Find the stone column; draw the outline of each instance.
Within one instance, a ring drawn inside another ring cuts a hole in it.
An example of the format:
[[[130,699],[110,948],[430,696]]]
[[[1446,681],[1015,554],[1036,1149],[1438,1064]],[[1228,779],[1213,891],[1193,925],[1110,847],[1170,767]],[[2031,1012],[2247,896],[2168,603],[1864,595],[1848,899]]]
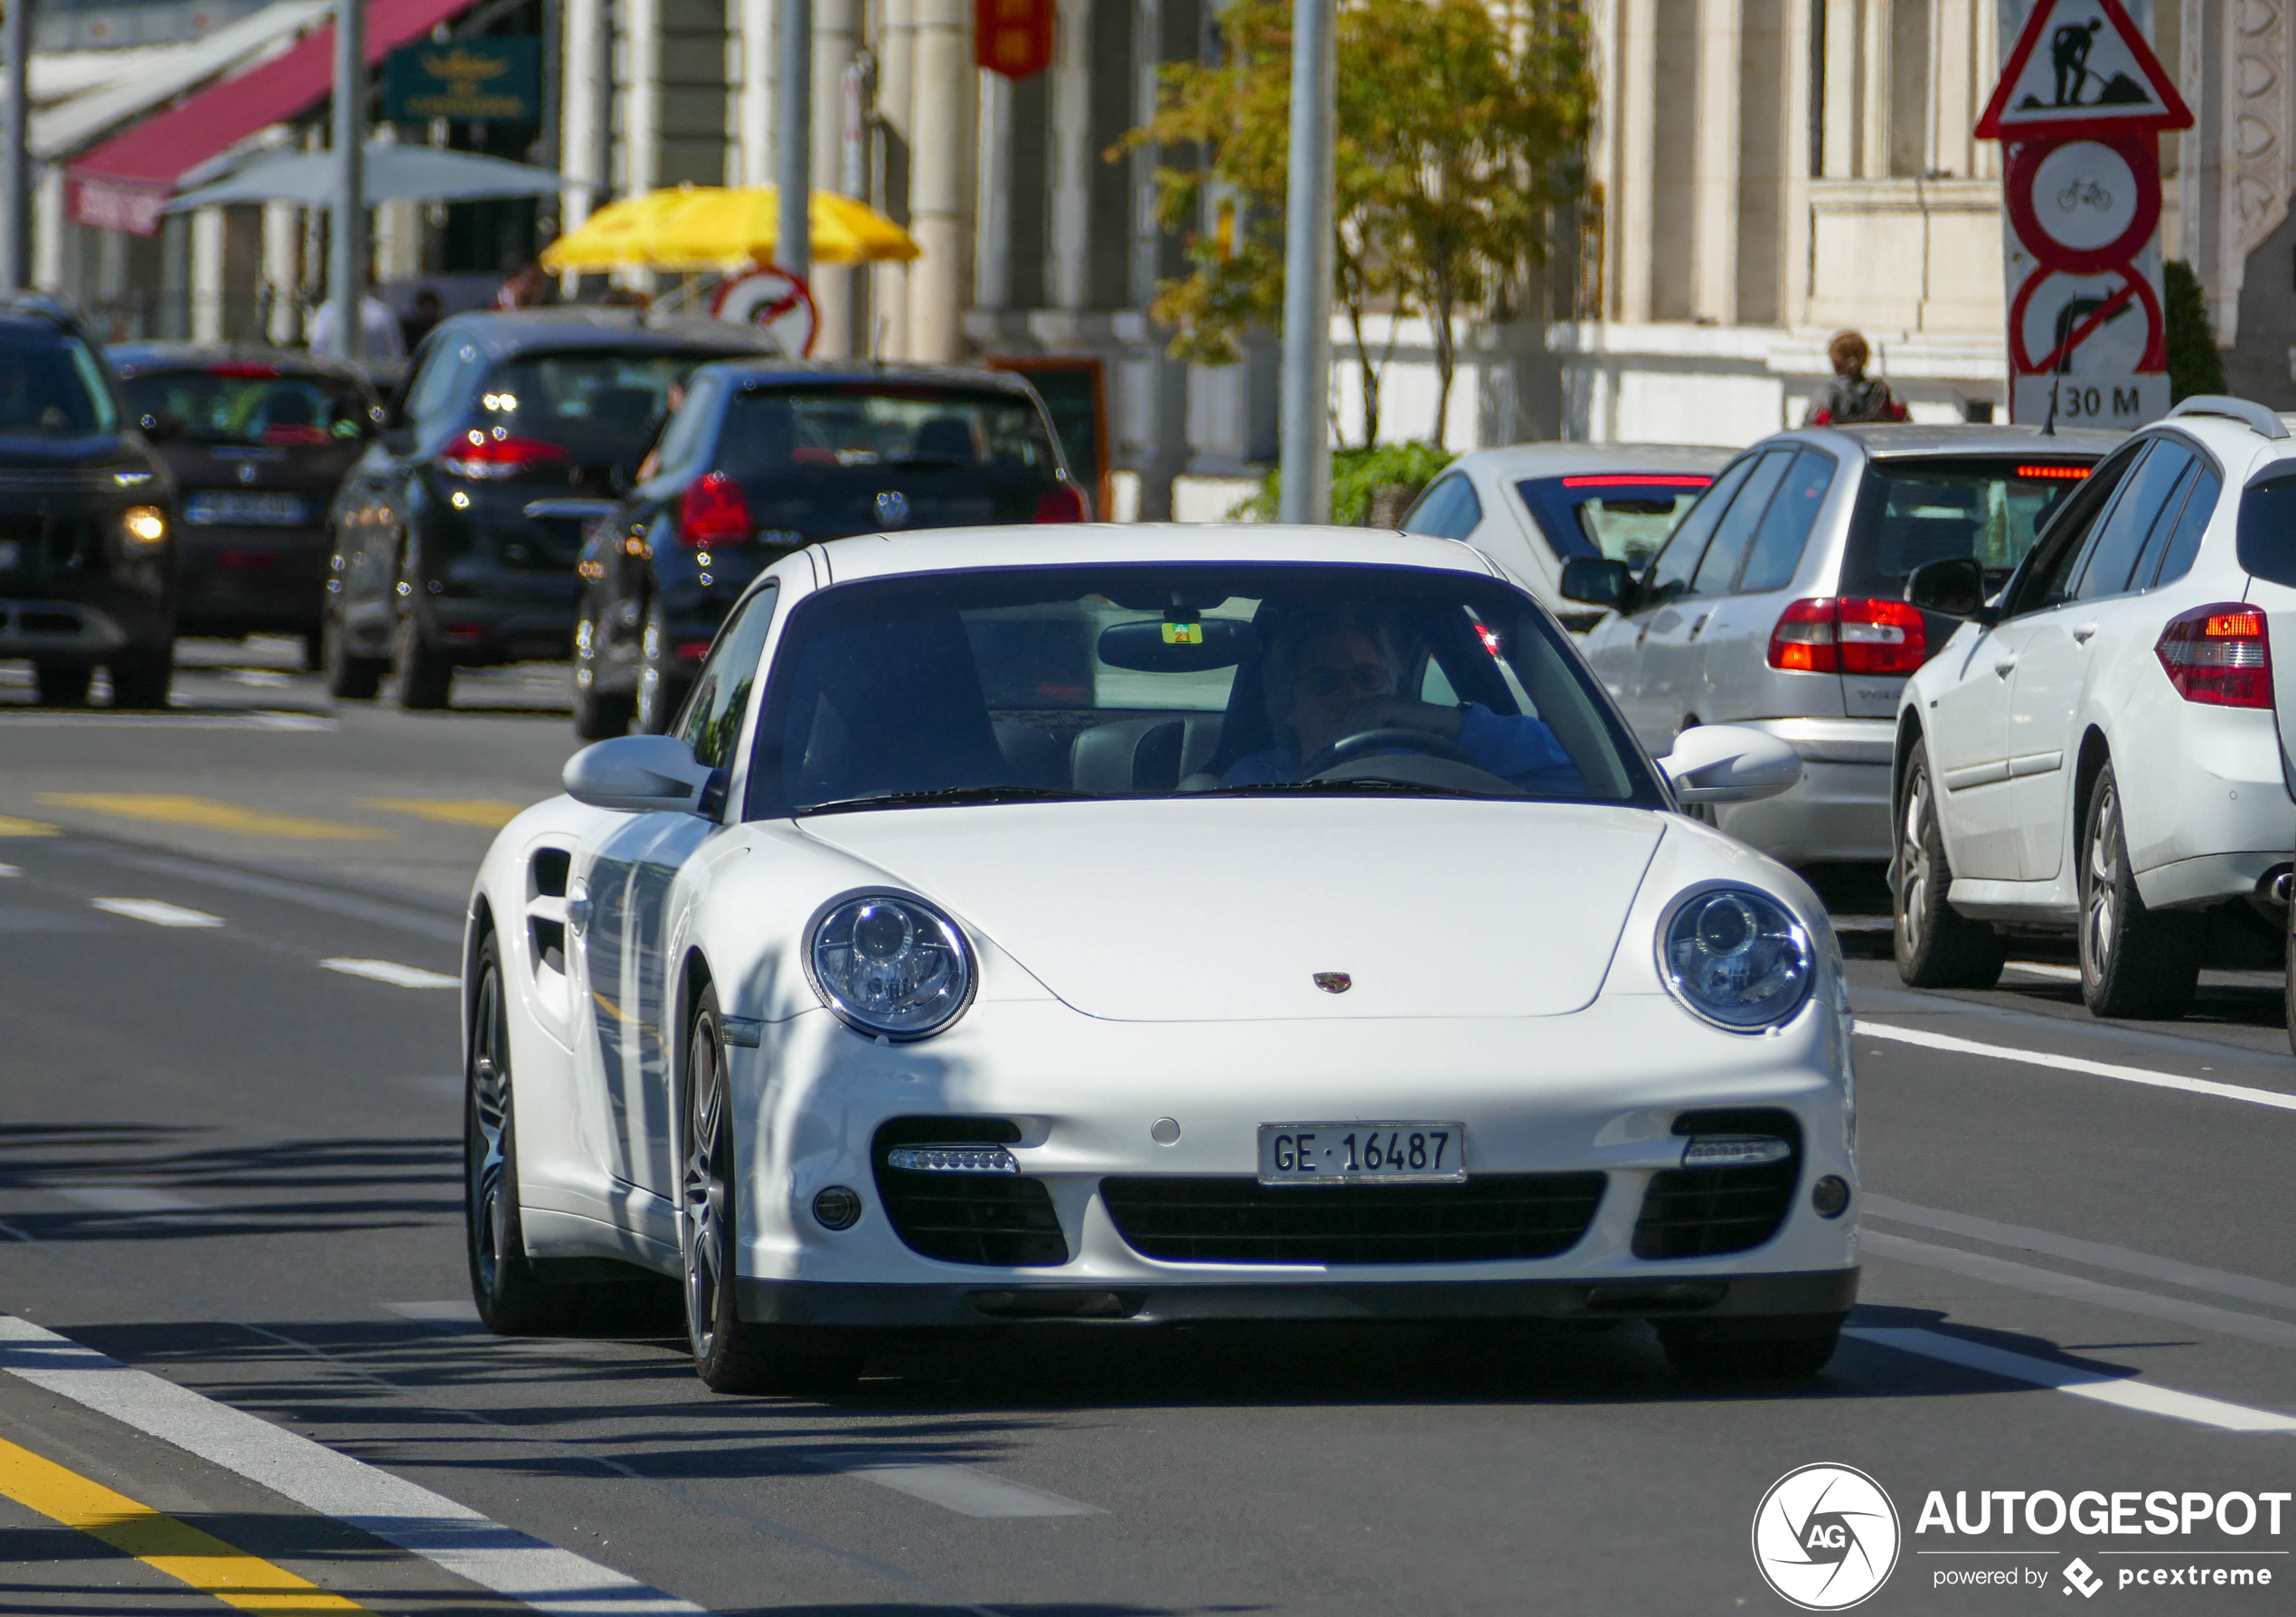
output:
[[[776,9],[772,0],[730,0],[734,16],[729,21],[739,36],[739,87],[737,102],[735,143],[739,155],[738,184],[752,188],[772,183],[773,106],[773,76]]]
[[[1654,90],[1656,73],[1655,0],[1617,0],[1619,49],[1612,75],[1613,146],[1616,157],[1609,197],[1610,314],[1623,323],[1642,323],[1651,318],[1654,208]]]
[[[224,340],[225,259],[224,211],[218,206],[195,209],[191,221],[190,309],[189,337],[194,343],[217,343]]]
[[[963,314],[969,301],[971,110],[976,70],[972,61],[971,8],[965,0],[915,0],[915,68],[911,184],[911,230],[924,253],[910,268],[910,353],[914,359],[950,362],[964,356]]]
[[[1818,0],[1825,11],[1822,174],[1828,179],[1851,178],[1857,174],[1860,150],[1859,39],[1861,0]]]
[[[1694,254],[1690,291],[1692,317],[1727,324],[1736,319],[1737,238],[1739,214],[1741,33],[1744,20],[1741,0],[1700,0],[1698,14],[1697,89],[1698,114],[1693,155]]]
[[[1891,35],[1892,32],[1891,0],[1861,0],[1858,41],[1858,178],[1885,178],[1890,174]]]
[[[1092,66],[1089,54],[1091,0],[1059,0],[1055,62],[1051,69],[1051,209],[1047,290],[1051,306],[1068,311],[1083,311],[1088,301],[1092,165],[1096,158],[1091,141]]]
[[[610,175],[597,173],[600,126],[610,115],[610,66],[602,47],[601,13],[607,0],[561,0],[563,71],[560,114],[560,173],[579,184],[562,194],[561,217],[568,232],[587,218],[595,206],[594,197],[610,185]]]
[[[68,231],[75,229],[65,212],[65,191],[62,168],[58,165],[35,169],[33,237],[33,284],[42,288],[72,290],[64,287]]]
[[[906,228],[910,219],[916,53],[915,0],[880,0],[877,105],[877,206]],[[889,358],[911,358],[909,266],[889,261],[873,267],[871,287],[873,318],[881,322],[883,353]]]
[[[1012,158],[1012,87],[1010,80],[994,72],[981,71],[978,83],[975,258],[974,306],[1000,312],[1010,306],[1013,170]]]
[[[844,71],[853,61],[860,45],[861,0],[813,0],[814,21],[810,162],[814,191],[838,193],[843,190],[845,113]],[[855,352],[855,276],[852,267],[814,262],[811,283],[821,321],[814,355],[829,358],[844,357]]]
[[[300,341],[301,321],[296,295],[300,279],[299,266],[303,230],[300,210],[293,203],[272,202],[262,205],[262,278],[270,294],[268,325],[263,335],[272,343],[284,345]]]
[[[1929,165],[1954,176],[1968,177],[1974,174],[1976,142],[1971,132],[1990,85],[1980,86],[1974,82],[1974,35],[1979,23],[1973,0],[1932,0],[1932,61],[1930,77],[1934,136]]]

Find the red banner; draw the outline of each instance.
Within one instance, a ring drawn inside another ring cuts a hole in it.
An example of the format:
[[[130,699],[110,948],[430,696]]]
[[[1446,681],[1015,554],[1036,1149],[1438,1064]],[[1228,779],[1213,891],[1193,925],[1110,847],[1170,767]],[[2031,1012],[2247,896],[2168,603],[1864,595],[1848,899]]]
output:
[[[1016,80],[1034,76],[1050,65],[1054,51],[1056,0],[975,0],[975,65]]]

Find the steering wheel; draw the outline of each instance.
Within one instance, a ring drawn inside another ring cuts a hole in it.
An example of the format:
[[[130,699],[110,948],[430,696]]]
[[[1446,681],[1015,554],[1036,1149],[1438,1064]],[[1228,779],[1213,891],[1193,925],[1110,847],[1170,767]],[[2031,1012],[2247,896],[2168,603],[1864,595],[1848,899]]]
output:
[[[1473,756],[1454,741],[1425,730],[1403,727],[1388,727],[1355,733],[1327,746],[1300,766],[1299,777],[1303,780],[1314,779],[1340,765],[1398,748],[1479,768]]]

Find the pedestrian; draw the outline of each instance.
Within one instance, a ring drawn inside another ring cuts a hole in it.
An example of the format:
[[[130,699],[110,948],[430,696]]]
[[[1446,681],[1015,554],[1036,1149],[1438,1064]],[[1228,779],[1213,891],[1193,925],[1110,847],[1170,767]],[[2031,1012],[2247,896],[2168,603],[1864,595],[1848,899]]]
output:
[[[361,328],[362,335],[362,362],[405,358],[399,320],[387,305],[368,292],[361,300]],[[307,341],[312,351],[324,353],[333,351],[337,304],[332,297],[319,306],[309,324]]]
[[[434,289],[424,287],[418,291],[412,302],[410,314],[399,322],[404,352],[411,353],[443,317],[443,306],[439,296]]]
[[[1812,400],[1803,426],[1838,426],[1868,423],[1902,422],[1907,419],[1906,409],[1896,400],[1886,381],[1864,374],[1871,353],[1865,337],[1852,329],[1837,333],[1828,345],[1828,358],[1836,376],[1824,396]]]
[[[508,310],[542,306],[551,301],[553,284],[536,261],[529,260],[513,269],[503,281],[496,296],[495,306],[498,309]]]

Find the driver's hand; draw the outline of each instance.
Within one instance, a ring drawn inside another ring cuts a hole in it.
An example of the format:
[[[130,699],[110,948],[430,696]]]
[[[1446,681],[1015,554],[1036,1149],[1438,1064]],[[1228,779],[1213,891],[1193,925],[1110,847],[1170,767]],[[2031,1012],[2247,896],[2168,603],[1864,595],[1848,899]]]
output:
[[[1463,716],[1458,709],[1391,696],[1370,699],[1357,705],[1350,713],[1344,734],[1356,734],[1380,729],[1403,729],[1419,730],[1449,741],[1456,737]]]

